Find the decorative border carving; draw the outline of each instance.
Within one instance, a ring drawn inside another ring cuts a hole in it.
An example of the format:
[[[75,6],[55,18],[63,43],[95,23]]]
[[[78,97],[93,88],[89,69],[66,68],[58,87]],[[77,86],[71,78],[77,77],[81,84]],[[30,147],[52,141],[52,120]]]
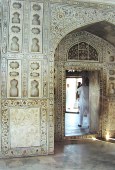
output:
[[[2,151],[5,157],[14,157],[23,156],[38,155],[42,155],[47,154],[47,100],[40,100],[42,101],[36,100],[2,100]],[[10,125],[9,118],[9,108],[15,107],[15,109],[18,105],[18,108],[31,108],[40,107],[41,111],[41,145],[38,147],[20,148],[11,148],[10,141],[10,137],[9,132],[10,134],[9,123]]]
[[[66,84],[65,80],[66,80],[65,74],[66,70],[71,70],[69,69],[76,70],[83,70],[92,71],[99,70],[100,72],[100,94],[101,98],[100,99],[100,103],[101,107],[100,110],[99,127],[98,136],[105,135],[106,126],[105,122],[103,123],[104,116],[106,111],[106,108],[104,107],[105,103],[105,98],[107,98],[107,86],[108,88],[107,76],[106,76],[108,71],[110,71],[106,69],[108,60],[109,53],[108,55],[108,50],[112,52],[113,53],[115,49],[112,45],[109,44],[105,41],[100,38],[86,32],[82,32],[78,33],[74,32],[65,36],[65,38],[61,41],[56,49],[55,56],[55,96],[56,94],[55,103],[55,123],[56,121],[55,128],[55,140],[60,140],[64,139],[65,129],[64,130],[65,124],[65,115],[66,107],[65,109],[66,97]],[[68,62],[67,57],[67,55],[68,51],[73,44],[79,43],[83,39],[85,43],[91,44],[89,43],[93,42],[93,45],[98,52],[99,54],[99,61],[101,62],[81,61],[77,60],[75,61],[69,60]],[[103,51],[105,51],[104,55]],[[83,138],[82,135],[81,138]],[[107,50],[102,50],[105,49]],[[59,90],[62,89],[61,91]]]
[[[113,7],[112,9],[109,5],[108,8],[102,8],[103,5],[98,8],[92,3],[91,4],[87,3],[87,7],[83,5],[84,6],[80,5],[79,7],[80,2],[76,2],[76,4],[74,5],[67,3],[67,4],[56,3],[52,3],[51,6],[51,46],[53,51],[54,51],[61,39],[65,37],[66,35],[72,31],[84,26],[88,25],[89,23],[92,24],[102,21],[107,21],[111,23],[115,24],[114,13],[114,9]],[[110,8],[112,10],[109,10]],[[90,6],[93,5],[92,7]],[[74,0],[73,3],[74,4]]]

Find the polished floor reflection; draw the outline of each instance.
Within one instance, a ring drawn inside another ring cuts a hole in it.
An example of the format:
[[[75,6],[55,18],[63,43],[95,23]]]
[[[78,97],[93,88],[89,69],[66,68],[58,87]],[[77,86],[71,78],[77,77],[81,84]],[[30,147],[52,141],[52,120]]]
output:
[[[55,155],[42,156],[23,158],[1,159],[0,160],[0,170],[115,170],[115,144],[108,143],[97,141],[88,140],[86,141],[75,141],[61,142],[55,143]]]
[[[79,121],[79,114],[75,113],[65,113],[65,136],[77,136],[84,135],[89,133],[89,130],[88,125],[87,118],[88,117],[84,116],[83,121],[83,125],[82,127],[78,127]]]

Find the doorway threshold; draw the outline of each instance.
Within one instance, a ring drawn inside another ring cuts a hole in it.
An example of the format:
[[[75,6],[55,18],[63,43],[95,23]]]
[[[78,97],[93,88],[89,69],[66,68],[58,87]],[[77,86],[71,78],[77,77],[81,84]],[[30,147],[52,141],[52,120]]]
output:
[[[98,134],[84,134],[86,135],[73,136],[64,136],[64,140],[80,140],[89,139],[93,139],[98,137]]]

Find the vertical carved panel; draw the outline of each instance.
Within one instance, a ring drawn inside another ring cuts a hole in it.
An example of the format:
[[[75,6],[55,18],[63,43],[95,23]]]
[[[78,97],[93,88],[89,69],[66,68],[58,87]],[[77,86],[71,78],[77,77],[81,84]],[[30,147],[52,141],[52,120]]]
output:
[[[31,7],[30,22],[30,42],[29,51],[33,53],[42,53],[42,30],[43,14],[43,3],[33,2],[31,2],[31,6],[30,9]]]
[[[114,101],[110,101],[109,103],[109,107],[107,108],[109,108],[108,112],[109,110],[108,121],[108,129],[110,132],[114,132],[115,128],[115,105]]]
[[[16,1],[11,1],[10,8],[10,16],[9,31],[9,51],[14,52],[21,52],[22,50],[22,30],[23,22],[22,24],[23,18],[23,2],[19,1],[15,2]]]
[[[19,60],[8,60],[8,72],[7,76],[8,75],[7,90],[7,97],[10,98],[20,98],[21,96],[21,61]]]
[[[41,61],[38,62],[37,60],[32,60],[34,61],[30,61],[29,66],[29,80],[28,93],[28,97],[30,98],[34,98],[38,97],[37,98],[42,96],[41,87]]]

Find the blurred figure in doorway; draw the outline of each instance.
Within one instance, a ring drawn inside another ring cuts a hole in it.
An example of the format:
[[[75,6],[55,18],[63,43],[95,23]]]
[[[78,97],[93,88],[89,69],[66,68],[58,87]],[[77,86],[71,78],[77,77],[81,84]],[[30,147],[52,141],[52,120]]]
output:
[[[77,114],[79,114],[80,105],[79,104],[79,97],[78,90],[82,85],[82,83],[80,82],[78,82],[77,91],[76,96],[76,100],[78,100],[78,110]]]
[[[79,106],[80,118],[79,122],[78,127],[82,127],[83,123],[83,116],[86,115],[88,119],[88,127],[89,125],[89,80],[87,77],[84,82],[83,81],[82,86],[81,86],[76,90],[78,90],[79,100]]]

